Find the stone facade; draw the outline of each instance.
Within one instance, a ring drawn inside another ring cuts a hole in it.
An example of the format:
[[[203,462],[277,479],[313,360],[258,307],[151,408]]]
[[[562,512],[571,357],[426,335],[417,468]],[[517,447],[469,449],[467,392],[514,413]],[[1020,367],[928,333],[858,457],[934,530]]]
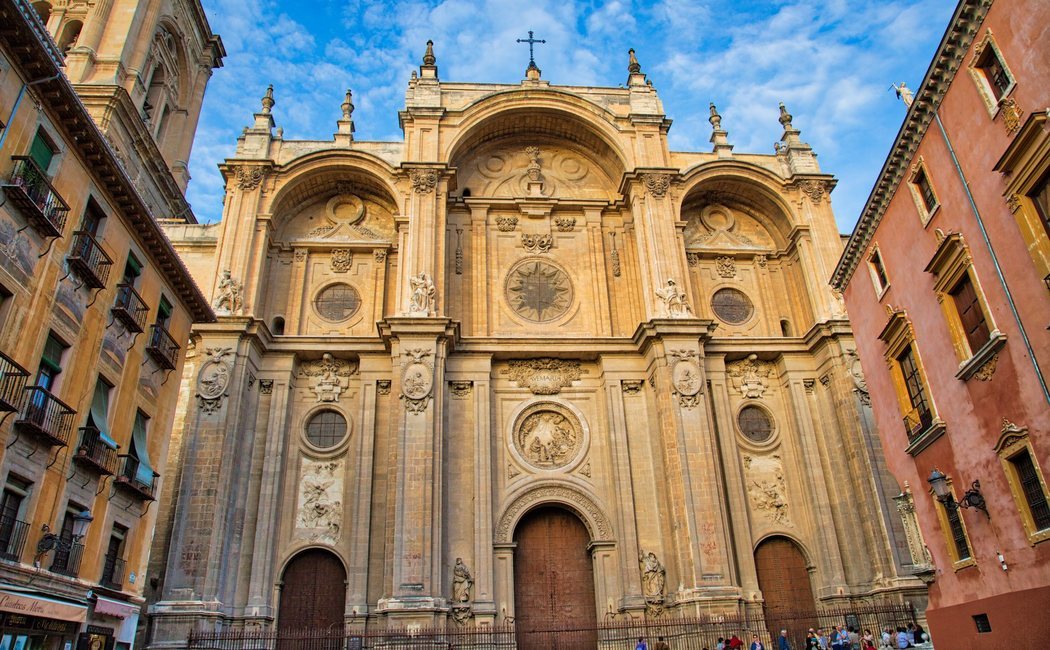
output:
[[[588,530],[594,580],[593,615],[758,610],[764,600],[753,556],[765,539],[789,540],[806,558],[814,595],[820,603],[924,598],[925,587],[913,577],[907,539],[891,498],[900,491],[885,471],[841,302],[826,281],[842,249],[828,195],[834,185],[781,107],[784,134],[775,154],[736,154],[714,117],[714,153],[670,152],[660,98],[638,69],[621,89],[549,85],[534,67],[520,86],[441,82],[432,49],[407,90],[403,142],[354,141],[349,94],[333,141],[289,141],[274,133],[272,89],[222,168],[228,185],[223,220],[211,225],[168,223],[167,233],[221,313],[217,323],[198,326],[183,381],[198,399],[184,401],[182,447],[171,450],[167,466],[179,485],[163,501],[151,571],[163,584],[151,610],[154,647],[179,646],[193,628],[272,626],[279,617],[285,570],[304,554],[327,548],[346,570],[344,621],[358,627],[378,618],[409,623],[510,621],[531,603],[515,601],[515,530],[524,516],[551,505],[572,512]]]

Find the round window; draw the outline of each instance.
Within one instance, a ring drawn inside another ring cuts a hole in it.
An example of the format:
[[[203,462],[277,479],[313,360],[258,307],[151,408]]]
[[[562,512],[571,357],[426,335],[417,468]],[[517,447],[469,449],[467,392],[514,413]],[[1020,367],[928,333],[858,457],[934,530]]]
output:
[[[751,318],[754,310],[753,305],[747,295],[734,288],[723,288],[715,292],[711,302],[712,310],[719,319],[729,324],[742,324]]]
[[[359,309],[361,305],[361,299],[356,289],[348,284],[340,283],[327,286],[318,293],[314,300],[314,308],[320,316],[328,321],[337,322],[345,321],[354,315]]]
[[[306,424],[306,437],[310,444],[320,449],[329,449],[335,447],[345,438],[347,431],[347,422],[344,416],[337,412],[329,410],[324,410],[312,416]]]
[[[772,419],[765,410],[757,406],[750,405],[744,407],[738,415],[738,425],[743,435],[753,442],[759,443],[767,441],[772,435],[774,427]]]

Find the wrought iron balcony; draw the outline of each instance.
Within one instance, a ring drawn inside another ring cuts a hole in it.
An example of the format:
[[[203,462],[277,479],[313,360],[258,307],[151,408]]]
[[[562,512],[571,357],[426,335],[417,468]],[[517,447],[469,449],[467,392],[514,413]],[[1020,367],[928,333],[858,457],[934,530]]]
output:
[[[903,419],[904,424],[909,440],[913,439],[930,428],[933,423],[933,417],[931,412],[927,409],[913,408],[910,412],[905,415]]]
[[[50,571],[75,578],[78,575],[84,548],[83,544],[63,538],[62,544],[56,545],[52,562],[50,567]]]
[[[115,479],[116,486],[125,488],[143,500],[154,500],[154,493],[155,479],[160,476],[154,470],[148,484],[138,476],[140,463],[138,459],[130,455],[117,455],[121,460],[120,469]]]
[[[26,396],[25,387],[30,373],[6,355],[0,352],[0,412],[16,412],[21,410]]]
[[[55,190],[46,175],[29,156],[11,156],[15,163],[9,178],[0,184],[11,201],[21,209],[29,222],[43,237],[61,237],[69,210],[68,206]]]
[[[112,475],[116,473],[118,461],[116,451],[102,440],[98,429],[92,426],[80,427],[80,442],[73,460],[80,464],[88,467],[103,475]]]
[[[107,588],[118,591],[123,588],[123,583],[126,570],[126,561],[113,555],[105,555],[103,569],[99,584]]]
[[[130,284],[122,283],[117,286],[117,294],[115,303],[111,311],[116,318],[120,320],[129,331],[136,333],[144,332],[149,309],[145,302],[137,292]]]
[[[30,523],[8,516],[0,516],[0,558],[16,562],[20,560],[28,535]]]
[[[27,396],[19,418],[14,423],[16,427],[39,436],[52,446],[67,446],[69,442],[72,426],[76,411],[60,400],[47,390],[39,386],[32,386],[25,388]]]
[[[161,367],[168,370],[172,370],[176,368],[180,347],[164,326],[159,324],[153,324],[149,341],[147,345],[146,350],[157,363]]]
[[[94,289],[100,289],[106,286],[113,262],[90,233],[86,231],[75,231],[73,245],[67,257],[67,261],[72,269],[84,282],[88,286]]]

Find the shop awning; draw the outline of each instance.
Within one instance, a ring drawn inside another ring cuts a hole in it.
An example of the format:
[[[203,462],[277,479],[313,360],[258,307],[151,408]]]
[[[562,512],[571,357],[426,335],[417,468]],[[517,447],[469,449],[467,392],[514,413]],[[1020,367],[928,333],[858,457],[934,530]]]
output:
[[[116,600],[114,600],[100,596],[96,596],[97,599],[94,606],[94,613],[98,615],[109,616],[124,619],[138,613],[140,609],[139,606]]]
[[[27,592],[11,587],[0,588],[0,611],[9,612],[44,618],[75,622],[85,622],[87,617],[87,606],[71,602],[48,597],[35,592]]]

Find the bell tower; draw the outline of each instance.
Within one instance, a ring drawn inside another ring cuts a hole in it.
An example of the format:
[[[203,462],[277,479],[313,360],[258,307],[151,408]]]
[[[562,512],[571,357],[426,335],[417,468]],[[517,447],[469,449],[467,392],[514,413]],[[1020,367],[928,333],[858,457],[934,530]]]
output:
[[[172,0],[74,0],[50,2],[43,0],[32,3],[65,57],[66,74],[102,131],[106,134],[128,172],[148,200],[158,208],[158,216],[176,218],[185,208],[181,196],[189,180],[187,165],[205,90],[213,69],[220,67],[225,53],[221,39],[212,32],[199,0],[180,2]]]

